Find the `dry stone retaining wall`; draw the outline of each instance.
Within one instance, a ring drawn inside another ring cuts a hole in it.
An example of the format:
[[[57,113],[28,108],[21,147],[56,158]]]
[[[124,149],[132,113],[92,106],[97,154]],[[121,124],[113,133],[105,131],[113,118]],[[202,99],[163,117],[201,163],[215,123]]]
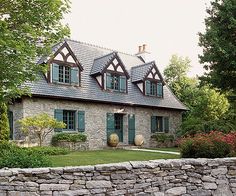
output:
[[[227,158],[223,159],[191,159],[169,160],[161,160],[137,162],[128,162],[102,165],[75,167],[53,168],[25,169],[0,169],[0,196],[36,196],[40,195],[47,196],[51,195],[56,196],[95,195],[152,195],[161,196],[182,195],[187,196],[191,195],[198,196],[222,195],[229,196],[236,195],[236,158]]]

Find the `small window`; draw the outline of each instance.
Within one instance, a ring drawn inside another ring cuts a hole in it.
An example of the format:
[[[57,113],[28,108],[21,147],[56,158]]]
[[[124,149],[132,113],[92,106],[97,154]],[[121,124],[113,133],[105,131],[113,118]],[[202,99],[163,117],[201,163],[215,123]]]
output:
[[[71,131],[75,130],[75,111],[71,111],[63,110],[63,121],[66,125],[67,126],[63,129],[68,130],[73,130]]]
[[[147,80],[145,82],[145,95],[152,96],[163,97],[163,86],[161,82],[155,82]]]
[[[108,89],[119,92],[126,92],[126,78],[125,76],[113,74],[107,73],[106,76],[106,89]]]
[[[155,116],[151,116],[151,131],[154,132],[164,132],[168,133],[169,131],[169,117]]]
[[[79,84],[79,71],[78,67],[72,67],[68,66],[60,65],[53,63],[52,66],[52,81],[56,83],[74,84]]]

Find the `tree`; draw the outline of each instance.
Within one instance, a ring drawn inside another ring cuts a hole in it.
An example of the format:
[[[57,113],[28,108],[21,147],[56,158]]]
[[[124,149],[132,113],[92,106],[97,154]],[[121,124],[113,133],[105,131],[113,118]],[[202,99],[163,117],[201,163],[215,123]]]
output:
[[[10,130],[8,118],[8,114],[7,105],[3,103],[0,103],[0,141],[8,141],[10,136]]]
[[[208,71],[200,80],[211,83],[212,85],[225,91],[231,91],[236,92],[236,62],[235,58],[236,54],[236,0],[215,0],[211,3],[211,7],[206,10],[209,15],[205,20],[206,29],[206,33],[199,33],[199,44],[203,49],[203,54],[199,56],[200,58],[200,62],[204,64],[204,68]]]
[[[20,88],[18,87],[27,81],[31,81],[36,79],[38,71],[41,71],[45,68],[36,64],[36,59],[49,51],[49,46],[58,41],[65,36],[69,34],[69,30],[67,26],[63,26],[60,21],[63,17],[63,14],[68,12],[69,8],[69,0],[13,0],[1,0],[0,13],[0,68],[1,72],[0,77],[0,102],[7,102],[9,99],[14,98],[28,90]]]
[[[33,135],[37,137],[38,139],[39,146],[43,146],[42,145],[48,134],[49,135],[54,129],[59,128],[65,128],[65,124],[62,122],[60,122],[53,118],[47,114],[44,113],[39,115],[34,116],[30,116],[22,119],[23,120],[19,120],[19,122],[21,126],[22,131],[27,135]]]

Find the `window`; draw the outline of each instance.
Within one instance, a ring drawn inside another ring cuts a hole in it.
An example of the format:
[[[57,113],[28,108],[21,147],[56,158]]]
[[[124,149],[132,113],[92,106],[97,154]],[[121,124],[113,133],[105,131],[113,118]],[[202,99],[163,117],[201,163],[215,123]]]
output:
[[[53,63],[52,66],[52,82],[57,83],[74,84],[79,84],[79,71],[78,67],[72,67],[63,65],[59,65],[55,63]]]
[[[64,110],[63,113],[63,121],[66,125],[67,126],[63,129],[68,130],[75,130],[75,111],[70,111]]]
[[[147,80],[145,82],[145,95],[152,96],[163,97],[163,86],[161,82],[155,82]]]
[[[169,132],[169,117],[155,116],[151,116],[151,131],[154,132],[167,132],[165,133]]]
[[[119,92],[126,92],[126,76],[113,74],[107,73],[106,74],[106,89],[108,89]]]
[[[65,123],[66,125],[67,126],[63,129],[55,129],[55,131],[74,131],[79,130],[77,131],[81,132],[85,131],[85,113],[84,111],[80,111],[66,110],[56,109],[54,112],[54,118]]]

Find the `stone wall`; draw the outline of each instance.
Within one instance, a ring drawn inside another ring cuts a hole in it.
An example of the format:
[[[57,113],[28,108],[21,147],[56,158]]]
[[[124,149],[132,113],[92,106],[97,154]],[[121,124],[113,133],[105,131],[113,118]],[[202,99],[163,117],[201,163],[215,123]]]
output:
[[[0,170],[0,196],[35,196],[39,195],[48,196],[94,195],[156,195],[161,196],[182,195],[187,196],[191,195],[195,196],[222,195],[229,196],[236,195],[236,158],[227,158],[223,159],[191,159],[169,160],[161,160],[138,162],[130,162],[111,164],[91,166],[56,168],[24,169],[4,169]]]
[[[43,112],[47,113],[52,116],[54,116],[54,110],[57,109],[76,110],[80,110],[85,111],[85,132],[84,132],[87,136],[89,144],[89,149],[99,149],[103,148],[107,145],[106,124],[106,113],[114,113],[122,108],[125,112],[123,118],[123,144],[128,145],[128,114],[135,114],[135,120],[136,134],[140,134],[144,136],[144,143],[145,147],[149,147],[150,138],[151,134],[151,115],[162,116],[168,116],[170,123],[170,132],[174,133],[179,126],[181,122],[182,115],[180,111],[172,110],[157,109],[138,107],[134,107],[118,105],[104,104],[100,104],[84,102],[76,101],[69,101],[56,99],[36,98],[24,98],[21,103],[15,103],[9,107],[12,112],[13,110],[14,122],[13,124],[14,128],[14,139],[21,139],[20,134],[20,130],[18,129],[16,121],[23,117],[39,114]],[[46,144],[50,143],[52,135],[49,135],[47,139]]]

